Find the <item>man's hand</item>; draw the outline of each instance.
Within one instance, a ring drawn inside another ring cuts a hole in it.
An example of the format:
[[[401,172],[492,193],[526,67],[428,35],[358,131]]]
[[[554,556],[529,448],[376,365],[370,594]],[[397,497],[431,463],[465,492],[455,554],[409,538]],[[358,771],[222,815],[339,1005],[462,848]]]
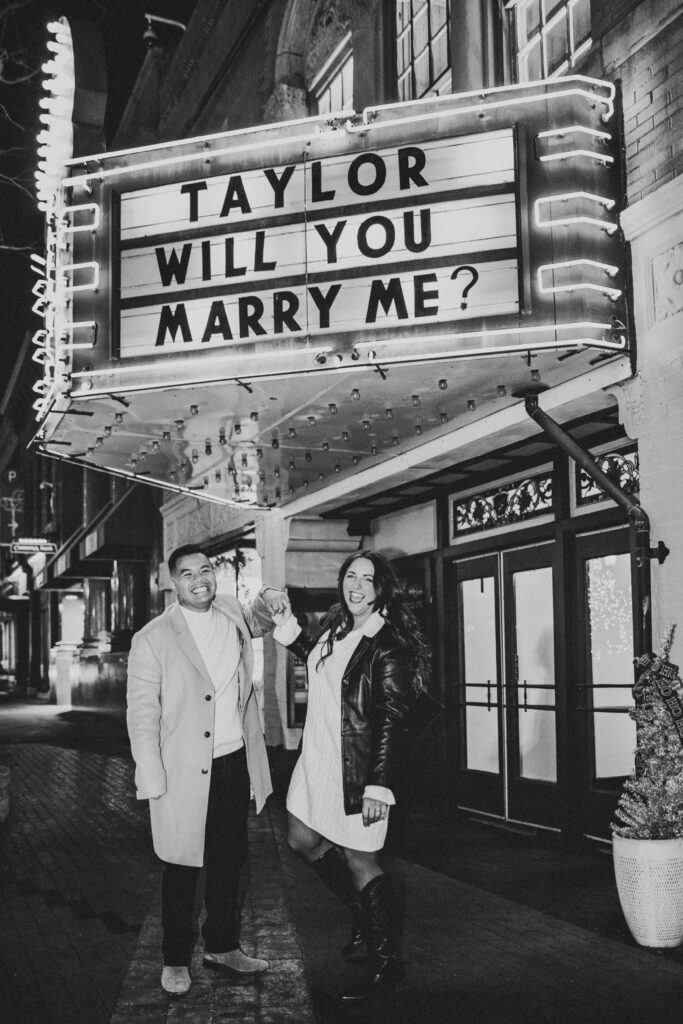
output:
[[[366,827],[378,821],[384,820],[388,817],[389,809],[389,805],[382,801],[367,797],[363,797],[362,817],[363,825]]]
[[[285,624],[292,615],[289,599],[285,591],[281,591],[271,588],[267,588],[262,591],[262,598],[276,626],[281,626]]]

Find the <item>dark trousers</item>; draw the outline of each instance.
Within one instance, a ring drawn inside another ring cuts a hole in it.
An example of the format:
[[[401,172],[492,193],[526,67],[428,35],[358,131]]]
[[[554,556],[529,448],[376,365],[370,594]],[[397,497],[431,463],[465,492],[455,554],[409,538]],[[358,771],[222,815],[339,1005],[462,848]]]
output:
[[[205,850],[204,854],[205,884],[204,900],[206,916],[202,929],[206,952],[217,953],[226,952],[238,948],[240,931],[237,905],[241,868],[247,858],[247,822],[250,798],[250,788],[245,749],[213,759],[205,834]],[[170,966],[190,966],[194,946],[193,909],[200,868],[164,862],[162,880],[163,964]]]

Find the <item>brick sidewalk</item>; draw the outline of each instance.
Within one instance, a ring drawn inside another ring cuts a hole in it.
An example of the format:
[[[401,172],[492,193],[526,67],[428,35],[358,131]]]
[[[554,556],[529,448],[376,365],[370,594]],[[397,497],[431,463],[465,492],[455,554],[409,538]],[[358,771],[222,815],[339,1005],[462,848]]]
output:
[[[394,857],[388,863],[403,910],[404,926],[403,944],[408,976],[407,989],[397,998],[365,1010],[343,1011],[335,999],[341,988],[354,981],[360,968],[342,963],[338,952],[348,937],[346,913],[334,905],[316,875],[292,857],[282,857],[292,916],[302,943],[306,973],[321,1024],[549,1024],[680,1024],[683,992],[683,963],[652,951],[604,937],[514,901]],[[283,825],[276,820],[276,831],[281,832]]]
[[[0,917],[0,1019],[7,1024],[101,1024],[109,1020],[159,873],[152,854],[145,809],[133,799],[131,764],[126,759],[38,744],[0,746],[0,760],[12,768],[10,817],[0,826],[0,893],[3,911]]]
[[[161,931],[159,898],[155,898],[144,926],[110,1024],[175,1024],[179,1022],[186,1024],[313,1024],[315,1019],[308,989],[304,979],[301,948],[289,914],[285,898],[282,867],[268,810],[257,817],[253,812],[249,822],[250,850],[245,899],[242,911],[241,945],[250,954],[264,957],[270,961],[270,971],[256,978],[236,980],[202,967],[202,946],[198,943],[191,968],[193,982],[190,992],[181,999],[170,1000],[159,986]]]
[[[251,845],[250,872],[243,915],[245,949],[272,960],[269,974],[240,983],[202,969],[197,950],[190,995],[171,1001],[160,989],[159,867],[152,853],[146,806],[133,798],[132,766],[128,758],[35,743],[0,745],[0,761],[13,767],[11,815],[0,828],[0,960],[0,1022],[9,1024],[225,1024],[447,1024],[680,1024],[683,989],[683,949],[662,953],[643,949],[526,904],[523,892],[500,894],[396,857],[389,860],[403,914],[408,985],[400,997],[369,1009],[343,1010],[336,998],[341,988],[355,980],[363,965],[343,964],[338,953],[347,937],[347,913],[335,904],[316,876],[286,849],[283,805],[272,799],[265,814],[250,819]],[[499,849],[492,836],[490,858]]]
[[[130,759],[37,744],[0,746],[0,760],[12,767],[11,814],[0,828],[0,897],[4,911],[0,917],[0,1021],[5,1024],[150,1024],[242,1022],[246,1024],[307,1024],[314,1019],[302,968],[301,950],[286,907],[280,857],[268,813],[250,817],[250,855],[242,933],[245,948],[271,960],[271,970],[261,978],[236,982],[201,967],[201,949],[195,953],[192,992],[182,1000],[170,1000],[160,988],[160,869],[152,852],[146,804],[135,801]]]

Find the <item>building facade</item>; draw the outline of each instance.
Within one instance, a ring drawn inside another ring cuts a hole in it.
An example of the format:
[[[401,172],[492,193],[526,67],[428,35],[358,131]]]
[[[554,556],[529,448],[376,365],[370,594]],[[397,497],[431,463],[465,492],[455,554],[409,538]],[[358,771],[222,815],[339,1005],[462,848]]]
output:
[[[123,532],[107,538],[94,518],[79,539],[77,565],[64,549],[44,571],[53,577],[89,579],[83,595],[87,625],[77,658],[110,679],[114,702],[125,670],[125,634],[113,672],[96,640],[112,591],[129,596],[115,605],[125,631],[159,607],[168,588],[162,560],[178,543],[202,542],[235,587],[242,567],[251,585],[288,586],[296,611],[313,625],[334,597],[337,569],[347,553],[364,546],[387,552],[406,581],[434,652],[434,686],[449,707],[446,719],[421,755],[424,787],[441,807],[604,839],[619,786],[633,766],[634,727],[629,715],[634,657],[683,616],[681,528],[676,503],[683,428],[681,324],[683,225],[681,173],[681,3],[532,0],[384,0],[237,2],[198,0],[186,25],[151,18],[148,28],[149,51],[114,139],[99,164],[70,161],[75,196],[120,194],[118,213],[123,230],[118,266],[121,313],[145,306],[143,243],[155,248],[164,284],[181,285],[194,241],[204,283],[215,274],[215,251],[198,226],[188,235],[135,227],[123,174],[140,166],[163,185],[171,159],[188,160],[187,211],[199,222],[205,188],[191,146],[200,139],[207,167],[231,146],[221,215],[250,212],[247,184],[255,146],[271,154],[271,181],[284,190],[290,161],[277,146],[310,147],[312,185],[325,195],[326,159],[341,154],[339,133],[358,131],[355,194],[368,196],[358,228],[359,247],[367,260],[386,255],[373,230],[387,230],[389,203],[360,172],[385,173],[384,152],[404,153],[400,188],[419,181],[418,147],[431,144],[404,127],[406,110],[422,132],[468,145],[474,178],[460,185],[456,220],[444,206],[449,232],[462,239],[461,310],[474,307],[482,269],[504,259],[530,300],[515,307],[515,345],[497,347],[490,342],[507,295],[504,273],[491,285],[479,352],[426,333],[435,357],[395,359],[382,332],[345,338],[343,355],[369,364],[329,377],[310,371],[258,373],[253,354],[222,383],[215,369],[210,392],[173,351],[157,380],[136,384],[152,412],[140,417],[133,397],[136,367],[122,377],[127,331],[120,327],[116,357],[74,359],[70,394],[95,399],[99,372],[130,403],[102,413],[136,440],[119,458],[104,431],[92,445],[68,417],[37,434],[37,445],[50,452],[50,439],[71,438],[91,463],[118,474],[105,503],[130,525],[127,489],[163,496],[163,539],[152,553]],[[306,700],[305,681],[293,660],[265,639],[262,699],[267,742],[293,749],[298,745]],[[242,227],[221,251],[221,279],[268,272],[266,214],[250,234]],[[163,479],[148,480],[145,469],[166,442],[184,453]],[[357,209],[347,197],[325,237],[328,261]],[[251,437],[254,459],[228,469],[215,460],[222,446],[241,452],[235,433]],[[511,187],[495,170],[508,145],[514,153],[516,212],[503,206]],[[176,304],[155,341],[192,338]],[[607,333],[590,335],[594,302],[612,303]],[[415,289],[414,318],[429,312],[432,278]],[[537,341],[549,324],[533,319],[539,308],[551,310],[555,343]],[[95,259],[82,234],[73,244],[81,266]],[[560,333],[579,323],[590,336],[570,346]],[[235,483],[235,500],[206,500],[229,479]],[[230,330],[215,311],[202,341]],[[80,576],[87,561],[111,567],[101,576]],[[289,402],[286,416],[267,418],[268,403]],[[477,146],[490,130],[495,150],[483,159]],[[516,244],[497,240],[509,215]],[[95,296],[84,323],[103,322]],[[292,290],[280,324],[295,323]],[[257,334],[253,300],[243,322]],[[156,597],[145,603],[150,563]],[[415,220],[406,247],[419,251]],[[220,418],[222,403],[231,409],[228,433]],[[174,430],[162,431],[163,403]],[[339,353],[321,349],[320,367]],[[260,358],[278,360],[277,344]]]

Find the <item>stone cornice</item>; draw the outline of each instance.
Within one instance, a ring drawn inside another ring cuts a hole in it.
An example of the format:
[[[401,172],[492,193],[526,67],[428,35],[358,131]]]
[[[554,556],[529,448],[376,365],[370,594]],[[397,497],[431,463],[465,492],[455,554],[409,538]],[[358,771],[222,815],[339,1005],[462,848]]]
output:
[[[634,241],[646,233],[656,228],[665,221],[670,222],[675,216],[683,211],[683,175],[663,185],[655,191],[622,212],[620,216],[620,221],[627,240]]]

